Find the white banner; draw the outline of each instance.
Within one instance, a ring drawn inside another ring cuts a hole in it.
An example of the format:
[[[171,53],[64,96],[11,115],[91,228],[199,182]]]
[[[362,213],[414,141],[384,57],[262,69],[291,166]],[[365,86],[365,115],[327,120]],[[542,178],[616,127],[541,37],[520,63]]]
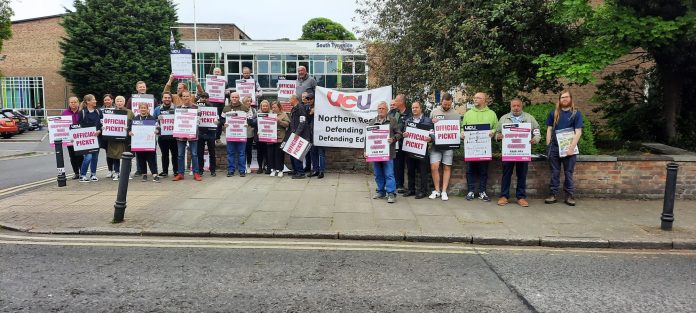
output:
[[[502,142],[502,161],[531,161],[531,136],[532,134],[531,123],[507,123],[502,125],[501,124],[503,137]]]
[[[200,128],[217,128],[217,108],[210,106],[200,106],[199,109],[200,112],[199,125]]]
[[[474,125],[464,125],[464,134],[465,132],[464,145],[465,161],[485,161],[492,160],[492,149],[490,133],[490,124],[476,124]]]
[[[237,79],[236,82],[236,91],[240,96],[240,100],[242,100],[247,96],[251,97],[252,101],[252,105],[256,105],[256,94],[255,89],[256,85],[254,79]]]
[[[242,111],[232,111],[225,114],[227,127],[226,128],[226,142],[247,142],[247,113]]]
[[[170,57],[171,61],[171,71],[176,79],[187,78],[192,78],[193,70],[193,58],[190,49],[175,49],[171,51]]]
[[[125,140],[128,134],[127,131],[128,119],[127,110],[122,110],[106,109],[103,110],[102,131],[102,136],[111,138],[116,139]]]
[[[297,80],[278,80],[277,89],[278,87],[278,100],[282,106],[283,111],[287,113],[291,111],[292,107],[289,102],[290,96],[295,94],[297,84]]]
[[[382,162],[390,160],[390,145],[388,141],[390,134],[390,127],[389,123],[384,125],[375,125],[366,127],[366,141],[365,146],[366,162]]]
[[[206,75],[206,79],[205,90],[208,93],[210,102],[219,103],[225,103],[225,87],[226,81],[224,76]]]
[[[62,146],[64,147],[72,145],[70,133],[70,127],[72,124],[72,116],[55,116],[48,118],[49,140],[50,146],[54,148],[56,140],[62,140]]]
[[[428,143],[427,138],[429,139],[430,131],[416,128],[412,127],[407,127],[405,131],[403,144],[402,151],[410,153],[414,156],[423,158],[422,157],[426,156]]]
[[[149,114],[154,116],[154,103],[155,105],[154,95],[150,94],[132,94],[131,99],[131,109],[134,114],[138,115],[140,111],[139,110],[139,105],[143,103],[147,105],[149,109]]]
[[[290,155],[292,157],[298,160],[304,160],[304,159],[310,148],[310,142],[299,136],[298,137],[295,133],[291,133],[288,138],[288,139],[283,146],[283,151]]]
[[[275,143],[277,142],[277,114],[269,113],[258,113],[257,118],[258,138],[260,142]]]
[[[316,87],[315,100],[314,135],[313,142],[315,146],[358,148],[363,150],[365,138],[365,127],[368,126],[370,120],[377,116],[377,107],[379,102],[384,101],[389,104],[391,100],[392,86],[388,86],[357,93],[342,92],[321,87]]]
[[[156,120],[134,120],[132,123],[132,130],[133,135],[131,141],[131,150],[135,152],[143,151],[145,152],[156,151]]]
[[[161,130],[160,131],[160,135],[165,136],[173,136],[174,131],[175,115],[170,113],[169,111],[161,111],[159,116],[158,117],[160,125]]]
[[[556,135],[557,142],[559,147],[559,157],[564,157],[568,156],[568,149],[573,139],[575,133],[573,128],[564,128],[566,129],[557,130],[555,131]],[[574,155],[579,155],[579,150],[577,144],[574,150]]]
[[[81,155],[90,153],[95,152],[99,150],[99,145],[96,132],[96,127],[88,127],[84,128],[72,128],[70,131],[70,135],[72,138],[74,150],[76,154]]]
[[[459,148],[460,144],[460,129],[459,120],[439,120],[435,125],[434,129],[435,139],[435,145],[443,148],[450,149],[455,149]]]
[[[197,126],[198,116],[197,109],[190,108],[188,109],[175,109],[175,115],[173,135],[175,138],[190,139],[197,139]]]

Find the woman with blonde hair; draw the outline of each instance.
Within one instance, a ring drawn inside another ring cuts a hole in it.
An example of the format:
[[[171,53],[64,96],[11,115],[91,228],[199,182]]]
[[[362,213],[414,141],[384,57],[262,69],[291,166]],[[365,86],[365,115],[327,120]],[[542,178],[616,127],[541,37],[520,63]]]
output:
[[[82,106],[83,108],[78,115],[78,122],[81,127],[95,127],[96,129],[97,136],[101,134],[103,114],[96,106],[97,102],[95,96],[91,94],[88,94],[83,97]],[[80,182],[98,181],[96,174],[99,153],[99,149],[98,151],[85,154],[80,171]],[[91,177],[87,179],[87,170],[89,166]]]
[[[60,114],[63,116],[71,116],[72,120],[72,125],[79,125],[78,118],[80,112],[80,108],[79,99],[73,96],[68,99],[69,107]],[[80,167],[84,159],[82,155],[78,155],[76,154],[72,145],[68,145],[67,148],[70,160],[71,166],[73,170],[74,175],[72,179],[79,179],[80,175]]]

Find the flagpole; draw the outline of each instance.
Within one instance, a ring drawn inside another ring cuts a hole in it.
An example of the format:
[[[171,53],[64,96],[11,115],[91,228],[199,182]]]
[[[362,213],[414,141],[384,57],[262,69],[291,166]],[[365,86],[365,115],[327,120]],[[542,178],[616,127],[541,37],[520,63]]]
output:
[[[197,39],[196,18],[196,1],[192,0],[193,4],[193,20],[194,40],[194,56],[195,72],[197,78],[199,76],[198,69],[198,59],[197,52],[198,54],[197,45]]]

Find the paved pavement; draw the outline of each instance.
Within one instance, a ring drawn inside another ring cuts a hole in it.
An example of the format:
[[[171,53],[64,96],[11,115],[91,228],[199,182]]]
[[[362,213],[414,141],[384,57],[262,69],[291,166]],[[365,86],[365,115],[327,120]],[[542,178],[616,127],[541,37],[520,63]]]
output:
[[[288,176],[281,178],[250,174],[246,177],[204,176],[203,182],[196,182],[189,176],[182,182],[171,182],[171,177],[158,184],[151,181],[145,182],[135,179],[130,181],[125,223],[111,224],[118,182],[103,179],[95,183],[80,183],[69,179],[67,187],[59,188],[52,184],[0,199],[0,226],[9,229],[38,233],[253,237],[316,238],[426,241],[564,247],[650,248],[663,249],[696,249],[696,201],[680,201],[676,202],[674,230],[669,232],[659,230],[662,201],[624,201],[600,199],[578,199],[578,206],[572,207],[563,204],[545,205],[542,199],[531,199],[528,209],[515,204],[499,207],[493,202],[467,201],[462,197],[451,196],[449,201],[397,197],[396,204],[389,204],[384,200],[373,200],[374,182],[371,175],[328,173],[325,179],[292,180]]]

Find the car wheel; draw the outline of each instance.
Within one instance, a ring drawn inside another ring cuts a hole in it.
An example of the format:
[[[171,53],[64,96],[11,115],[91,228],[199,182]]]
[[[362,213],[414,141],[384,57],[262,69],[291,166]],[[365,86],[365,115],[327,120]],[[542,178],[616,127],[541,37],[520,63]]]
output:
[[[2,138],[8,139],[12,137],[14,135],[12,134],[2,134],[2,136],[1,134]]]

